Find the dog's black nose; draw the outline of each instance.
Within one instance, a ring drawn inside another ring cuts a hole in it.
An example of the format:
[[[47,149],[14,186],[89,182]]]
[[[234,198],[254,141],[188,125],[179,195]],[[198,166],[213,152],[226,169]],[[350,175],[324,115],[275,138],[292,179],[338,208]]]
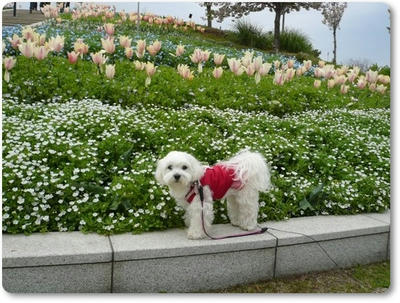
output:
[[[177,182],[180,178],[180,175],[179,174],[175,174],[174,177]]]

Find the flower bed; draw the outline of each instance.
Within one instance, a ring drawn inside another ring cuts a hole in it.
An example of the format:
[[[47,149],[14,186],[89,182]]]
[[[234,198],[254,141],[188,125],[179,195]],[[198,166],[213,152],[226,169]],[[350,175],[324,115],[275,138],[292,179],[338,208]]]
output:
[[[39,103],[27,105],[14,98],[6,98],[3,102],[3,215],[3,230],[7,232],[62,231],[79,229],[101,233],[111,233],[128,231],[139,232],[183,225],[181,210],[174,203],[166,190],[155,183],[153,175],[157,158],[171,150],[185,150],[192,153],[201,160],[211,163],[225,158],[246,147],[260,151],[271,165],[273,190],[261,196],[259,221],[282,219],[295,216],[318,214],[344,214],[383,210],[389,207],[390,179],[389,167],[390,151],[390,114],[388,109],[313,111],[278,118],[265,113],[248,113],[232,110],[219,110],[193,106],[178,110],[162,107],[126,109],[105,104],[98,100],[72,100],[60,104],[57,97],[47,104]],[[227,220],[225,204],[215,203],[217,223]]]
[[[25,232],[81,230],[108,234],[128,231],[137,232],[183,226],[182,212],[171,199],[166,189],[156,184],[153,176],[156,160],[172,150],[183,150],[210,164],[228,157],[245,147],[261,152],[271,165],[273,190],[261,195],[259,221],[283,219],[301,215],[342,214],[383,211],[389,207],[390,193],[390,77],[371,70],[363,75],[357,67],[336,67],[320,61],[318,65],[308,61],[299,62],[289,57],[271,55],[251,50],[240,50],[202,40],[194,24],[188,24],[194,31],[177,29],[170,22],[181,23],[168,18],[155,20],[168,23],[164,26],[151,24],[150,15],[142,16],[142,31],[133,33],[136,24],[105,11],[103,16],[109,23],[103,24],[102,17],[96,16],[84,21],[77,17],[78,12],[63,17],[67,20],[49,21],[35,31],[28,28],[3,28],[4,49],[3,112],[3,231],[13,233]],[[226,207],[224,203],[215,203],[216,223],[227,222]]]

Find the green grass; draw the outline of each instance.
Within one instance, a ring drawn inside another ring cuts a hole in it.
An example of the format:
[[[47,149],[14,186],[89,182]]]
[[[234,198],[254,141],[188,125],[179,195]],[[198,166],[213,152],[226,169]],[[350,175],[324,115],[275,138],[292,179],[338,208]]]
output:
[[[347,269],[341,269],[315,273],[311,273],[300,275],[274,279],[261,282],[237,286],[215,291],[221,293],[378,293],[385,292],[390,286],[390,261],[367,265],[359,265],[355,267]]]

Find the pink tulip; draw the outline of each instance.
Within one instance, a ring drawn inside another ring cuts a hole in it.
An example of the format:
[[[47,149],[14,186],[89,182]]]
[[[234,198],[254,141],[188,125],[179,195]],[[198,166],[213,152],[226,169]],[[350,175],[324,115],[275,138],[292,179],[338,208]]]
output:
[[[138,17],[136,13],[129,13],[129,21],[133,22],[134,23],[137,21]]]
[[[294,64],[294,60],[291,59],[287,61],[287,64],[288,68],[293,68]]]
[[[44,34],[42,35],[36,35],[35,40],[35,41],[38,46],[42,46],[45,45],[46,39],[46,35]]]
[[[148,62],[145,64],[145,68],[144,68],[147,75],[147,77],[145,81],[145,86],[147,87],[151,82],[151,77],[155,74],[157,67],[155,67],[153,63]]]
[[[253,59],[254,52],[252,52],[246,51],[244,55],[241,59],[241,64],[246,68],[252,63]]]
[[[318,78],[324,77],[324,74],[322,69],[320,68],[315,68],[314,71],[314,76]]]
[[[278,60],[277,60],[273,61],[273,62],[275,69],[279,69],[279,68],[281,64],[282,63]]]
[[[327,87],[330,89],[334,87],[335,85],[335,80],[333,79],[329,79],[327,83]]]
[[[59,52],[64,46],[64,36],[60,36],[58,35],[55,37],[50,38],[48,42],[47,41],[47,45],[51,52],[52,51]]]
[[[295,72],[293,68],[288,68],[285,73],[285,81],[291,81],[293,78],[295,74]]]
[[[121,47],[126,48],[131,47],[131,42],[132,38],[131,40],[128,36],[120,36],[119,38],[119,42],[121,46]]]
[[[321,84],[321,80],[315,80],[314,83],[314,87],[316,88],[320,88]]]
[[[352,68],[353,72],[354,73],[355,73],[357,77],[359,75],[360,69],[358,66],[353,66],[353,70]]]
[[[111,54],[115,52],[115,45],[113,39],[101,39],[102,46],[106,52]]]
[[[318,66],[322,68],[323,67],[325,66],[325,61],[321,60],[319,60],[318,65]]]
[[[161,41],[160,43],[157,39],[153,44],[148,46],[147,49],[150,55],[153,56],[154,56],[160,51],[161,47]]]
[[[352,83],[354,82],[357,76],[357,74],[352,71],[351,71],[347,74],[348,80],[351,84]]]
[[[225,55],[223,55],[215,53],[214,56],[214,63],[217,65],[221,65],[225,57]]]
[[[96,65],[100,66],[106,63],[107,59],[105,56],[104,57],[101,51],[96,53],[91,53],[91,56],[93,61]]]
[[[136,54],[138,58],[142,58],[144,55],[146,48],[146,41],[144,40],[138,40],[137,43],[136,50]]]
[[[200,63],[202,61],[203,57],[202,52],[201,50],[196,48],[193,53],[190,57],[191,61],[194,63]]]
[[[342,84],[340,88],[340,92],[343,94],[346,94],[348,92],[349,86],[344,84]]]
[[[203,51],[199,49],[195,49],[193,53],[190,57],[192,62],[198,64],[198,72],[201,73],[202,71],[202,62],[206,62],[209,58],[210,52],[206,50],[207,51]]]
[[[336,71],[333,65],[324,65],[323,70],[324,77],[327,79],[333,78],[336,74]]]
[[[376,90],[377,85],[376,84],[375,82],[369,84],[369,89],[371,92],[375,92]]]
[[[115,72],[115,65],[111,65],[109,64],[105,66],[105,74],[108,79],[110,79],[114,78]]]
[[[303,62],[303,66],[304,66],[306,70],[309,70],[310,69],[312,65],[312,61],[310,60],[304,60]]]
[[[147,76],[151,77],[155,74],[157,67],[155,67],[153,63],[149,62],[148,61],[145,65],[145,71],[147,75]]]
[[[367,83],[364,77],[363,76],[359,78],[357,83],[357,87],[360,89],[364,89]]]
[[[261,67],[263,63],[263,59],[262,56],[260,56],[256,57],[253,61],[254,67],[256,71],[257,73]]]
[[[82,39],[78,39],[74,44],[74,51],[82,56],[88,53],[89,47],[88,45],[84,43]]]
[[[191,80],[194,78],[193,73],[189,68],[188,66],[183,64],[179,64],[177,67],[178,72],[179,76],[180,74],[184,79]]]
[[[126,49],[125,47],[125,56],[129,59],[131,59],[133,55],[133,49],[131,47],[127,47]]]
[[[213,71],[213,74],[214,78],[218,79],[222,76],[223,72],[223,71],[222,67],[215,67]]]
[[[9,83],[10,79],[10,73],[9,71],[14,67],[16,63],[16,59],[15,59],[12,57],[5,57],[3,61],[3,63],[5,67],[6,71],[5,69],[4,78],[5,82]]]
[[[273,83],[277,85],[283,85],[285,81],[285,78],[283,72],[280,70],[276,70],[275,73]]]
[[[49,50],[44,46],[40,46],[38,47],[34,47],[33,52],[36,59],[40,61],[47,57]]]
[[[336,74],[340,76],[340,75],[344,75],[348,71],[349,67],[345,65],[344,65],[340,68],[336,69]]]
[[[115,31],[114,24],[110,23],[106,23],[108,24],[104,24],[104,26],[103,26],[105,31],[107,34],[107,35],[111,36],[113,35]]]
[[[239,76],[244,72],[244,70],[241,65],[241,61],[233,58],[227,60],[231,71],[236,75]]]
[[[206,50],[204,51],[202,51],[202,62],[205,62],[209,60],[209,57],[211,53],[209,52],[211,51]]]
[[[347,80],[347,77],[343,75],[339,75],[334,76],[334,78],[335,84],[339,85],[343,85]]]
[[[147,50],[151,56],[155,56],[157,53],[157,52],[153,46],[154,45],[149,45],[148,47],[147,45]]]
[[[376,91],[382,94],[384,94],[387,88],[387,87],[382,84],[380,84],[376,86]]]
[[[386,85],[390,83],[390,76],[384,75],[378,75],[377,80],[379,82]]]
[[[11,44],[12,48],[17,49],[18,47],[22,42],[22,40],[18,35],[14,34],[13,35],[12,40],[9,36],[8,39]]]
[[[153,45],[153,48],[156,52],[157,54],[160,50],[161,49],[161,45],[162,45],[160,41],[156,40],[157,41],[153,42],[152,47]]]
[[[370,83],[376,83],[377,81],[378,76],[378,72],[376,71],[369,70],[368,72],[367,70],[366,77],[366,81]]]
[[[33,52],[34,48],[32,43],[28,41],[26,42],[24,42],[19,45],[18,48],[24,57],[31,58],[33,56]]]
[[[35,37],[35,32],[30,26],[26,26],[28,27],[23,28],[22,32],[22,36],[25,40],[33,42]]]
[[[3,62],[5,69],[9,71],[10,70],[14,67],[16,63],[16,59],[12,57],[5,57],[3,61]]]
[[[78,59],[79,53],[77,53],[73,51],[72,52],[68,52],[67,54],[69,63],[74,64],[76,63]]]
[[[304,72],[303,69],[304,68],[305,70],[304,66],[302,67],[300,67],[296,69],[296,76],[300,77],[301,76],[302,76]]]
[[[262,64],[259,70],[258,69],[258,73],[261,75],[259,76],[264,76],[268,74],[272,66],[270,63],[265,63],[263,64]]]
[[[250,63],[252,64],[249,64],[245,70],[247,75],[249,76],[253,76],[253,75],[255,72],[255,67],[254,63]]]
[[[180,45],[177,46],[176,51],[176,55],[177,57],[181,56],[184,52],[185,51],[184,46],[180,44]]]
[[[145,66],[145,63],[141,62],[137,60],[135,60],[134,63],[135,69],[138,70],[144,70]]]

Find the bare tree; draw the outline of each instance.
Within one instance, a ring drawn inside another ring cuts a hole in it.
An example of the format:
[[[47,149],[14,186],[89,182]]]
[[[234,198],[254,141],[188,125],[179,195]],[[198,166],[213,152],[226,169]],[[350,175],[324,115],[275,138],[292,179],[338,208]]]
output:
[[[206,15],[207,25],[210,29],[212,27],[213,13],[215,12],[212,9],[212,7],[213,3],[211,2],[201,2],[203,3],[199,3],[199,5],[206,8]],[[204,21],[204,18],[203,19]]]
[[[333,63],[336,64],[337,52],[336,53],[337,46],[336,33],[338,29],[340,29],[339,25],[344,12],[347,6],[347,2],[329,2],[327,3],[323,3],[321,9],[322,7],[322,12],[323,18],[322,23],[328,26],[331,31],[332,29],[334,42],[333,57]]]
[[[274,48],[277,53],[279,51],[280,37],[280,21],[281,17],[284,13],[287,14],[293,11],[298,11],[303,8],[307,10],[311,8],[318,9],[322,4],[318,2],[213,2],[213,6],[214,5],[220,8],[214,11],[214,16],[218,18],[218,22],[222,22],[223,19],[227,17],[233,17],[240,18],[252,12],[261,11],[268,8],[271,12],[275,12],[274,27]]]

